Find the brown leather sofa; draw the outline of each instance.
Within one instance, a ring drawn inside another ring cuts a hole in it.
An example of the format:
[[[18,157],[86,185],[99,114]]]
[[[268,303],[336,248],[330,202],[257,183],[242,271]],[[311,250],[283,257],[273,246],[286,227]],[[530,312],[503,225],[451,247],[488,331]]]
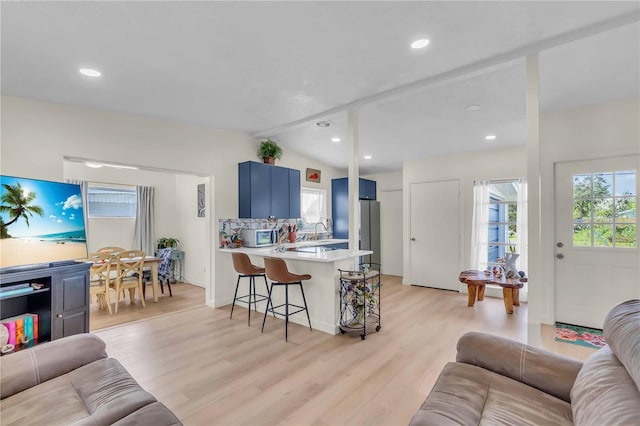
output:
[[[38,345],[32,348],[0,357],[0,408],[2,425],[113,425],[182,425],[173,413],[150,394],[142,389],[117,360],[107,357],[104,342],[94,334],[80,334]]]
[[[495,424],[516,425],[520,424],[541,425],[640,425],[640,300],[631,300],[612,308],[605,321],[604,334],[608,344],[589,357],[584,363],[511,340],[487,334],[473,332],[463,335],[458,342],[456,362],[445,366],[431,392],[411,421],[410,425],[472,425]]]

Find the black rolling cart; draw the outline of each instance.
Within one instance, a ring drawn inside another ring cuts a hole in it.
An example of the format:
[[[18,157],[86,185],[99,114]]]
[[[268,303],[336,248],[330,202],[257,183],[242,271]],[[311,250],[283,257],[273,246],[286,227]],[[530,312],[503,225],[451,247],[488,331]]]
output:
[[[342,334],[349,332],[359,332],[361,339],[365,339],[370,330],[381,331],[380,300],[380,290],[381,286],[380,275],[380,263],[361,263],[356,271],[345,270],[339,269],[340,275],[340,318],[339,327]]]

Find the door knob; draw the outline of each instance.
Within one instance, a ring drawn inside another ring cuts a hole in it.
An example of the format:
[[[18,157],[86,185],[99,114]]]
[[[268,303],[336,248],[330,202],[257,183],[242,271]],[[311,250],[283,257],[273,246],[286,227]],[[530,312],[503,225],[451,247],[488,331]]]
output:
[[[558,248],[561,248],[565,245],[561,242],[557,242],[556,245]]]
[[[416,241],[416,238],[413,238],[412,236],[411,241]]]
[[[61,318],[64,316],[61,314],[57,314],[57,316],[56,314],[57,318]]]
[[[557,255],[556,253],[556,257],[559,259],[563,259],[564,257],[565,256],[561,253],[558,253]]]

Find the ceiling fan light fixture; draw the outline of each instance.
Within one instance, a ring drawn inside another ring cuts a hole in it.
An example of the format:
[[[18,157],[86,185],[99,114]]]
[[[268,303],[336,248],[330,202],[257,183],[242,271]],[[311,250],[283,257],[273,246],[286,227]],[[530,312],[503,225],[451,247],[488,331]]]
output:
[[[420,39],[413,41],[411,44],[411,48],[416,49],[420,49],[425,47],[429,45],[430,44],[430,40],[426,39]]]
[[[327,120],[322,120],[314,123],[315,126],[322,128],[326,128],[331,126],[331,122]]]

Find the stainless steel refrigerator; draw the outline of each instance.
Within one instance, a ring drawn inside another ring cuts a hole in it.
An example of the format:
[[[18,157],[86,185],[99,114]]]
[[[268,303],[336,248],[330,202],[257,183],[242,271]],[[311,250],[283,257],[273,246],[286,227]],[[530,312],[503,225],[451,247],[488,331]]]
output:
[[[361,218],[360,223],[360,248],[363,250],[369,250],[374,251],[372,255],[363,256],[363,262],[368,263],[380,263],[380,204],[378,201],[364,200],[360,200],[360,214]]]

